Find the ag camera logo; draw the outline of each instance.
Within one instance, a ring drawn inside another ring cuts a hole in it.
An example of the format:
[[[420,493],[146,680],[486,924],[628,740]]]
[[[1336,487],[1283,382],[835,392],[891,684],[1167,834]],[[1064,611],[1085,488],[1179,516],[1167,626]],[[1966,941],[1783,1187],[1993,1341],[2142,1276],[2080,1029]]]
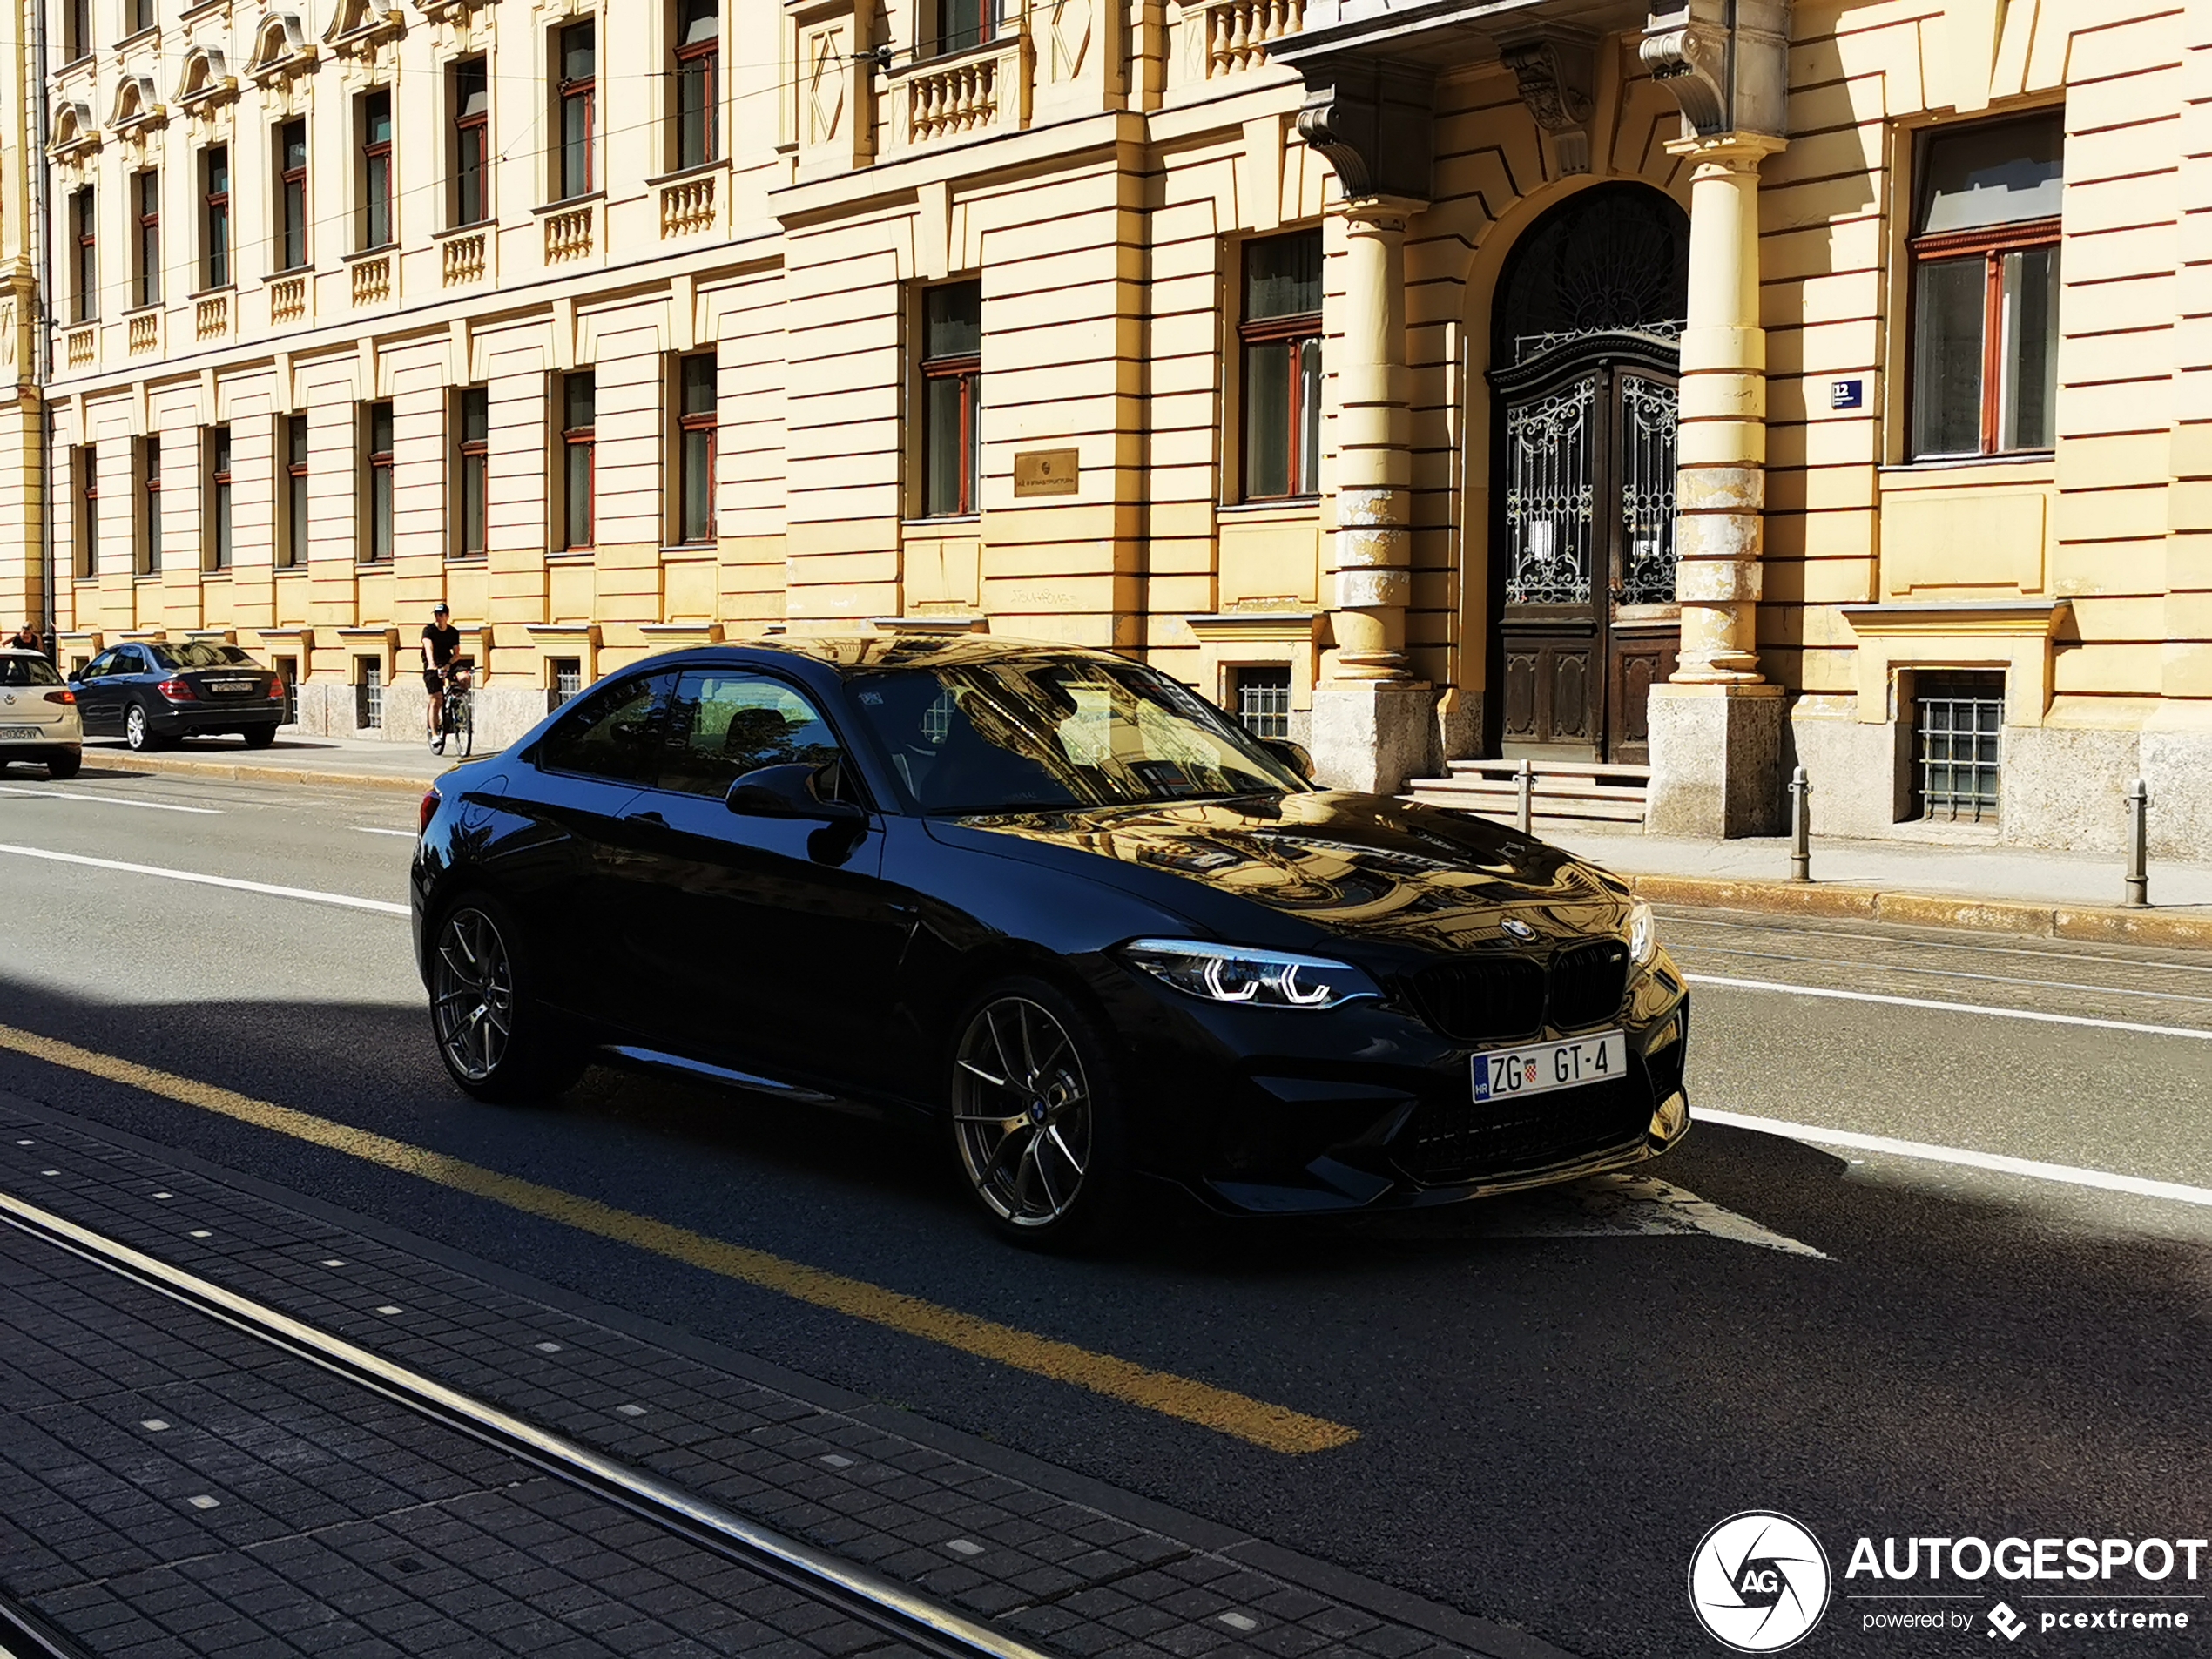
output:
[[[1811,1631],[1826,1610],[1831,1596],[1831,1569],[1824,1551],[1808,1529],[1789,1517],[1770,1512],[1747,1511],[1726,1519],[1706,1534],[1693,1555],[1689,1575],[1689,1600],[1700,1623],[1714,1639],[1738,1653],[1776,1653],[1793,1645]]]

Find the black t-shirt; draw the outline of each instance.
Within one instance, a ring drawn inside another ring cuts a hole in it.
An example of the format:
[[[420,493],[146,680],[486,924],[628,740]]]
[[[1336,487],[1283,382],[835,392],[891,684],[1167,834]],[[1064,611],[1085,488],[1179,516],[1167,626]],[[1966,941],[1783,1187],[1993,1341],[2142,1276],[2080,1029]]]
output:
[[[431,624],[423,629],[421,638],[429,643],[431,662],[434,666],[442,667],[449,664],[457,653],[460,641],[460,630],[449,625],[442,629]]]

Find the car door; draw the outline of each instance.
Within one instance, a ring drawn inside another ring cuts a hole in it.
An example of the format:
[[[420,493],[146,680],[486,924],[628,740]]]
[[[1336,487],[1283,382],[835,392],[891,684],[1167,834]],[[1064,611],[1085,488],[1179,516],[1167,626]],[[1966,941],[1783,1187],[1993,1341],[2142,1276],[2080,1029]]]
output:
[[[119,651],[111,651],[97,655],[80,672],[78,678],[80,719],[86,735],[113,735],[119,731],[119,706],[116,670]]]
[[[628,809],[637,846],[651,854],[623,867],[637,916],[646,922],[647,954],[686,1053],[739,1069],[759,1069],[775,1079],[865,1092],[885,1081],[887,997],[913,914],[882,883],[883,820],[873,812],[845,823],[733,813],[725,800],[732,785],[752,771],[775,765],[836,766],[834,789],[855,799],[859,786],[837,734],[812,698],[793,684],[747,668],[687,669],[679,676],[670,705],[658,779]]]
[[[517,903],[541,961],[556,964],[543,976],[547,1000],[594,1022],[650,1039],[657,1027],[658,1005],[635,917],[620,900],[635,850],[622,824],[626,812],[653,774],[671,675],[655,673],[614,678],[577,698],[533,748],[528,767],[516,767],[501,807],[533,822],[534,831],[502,839],[497,867],[498,884]]]

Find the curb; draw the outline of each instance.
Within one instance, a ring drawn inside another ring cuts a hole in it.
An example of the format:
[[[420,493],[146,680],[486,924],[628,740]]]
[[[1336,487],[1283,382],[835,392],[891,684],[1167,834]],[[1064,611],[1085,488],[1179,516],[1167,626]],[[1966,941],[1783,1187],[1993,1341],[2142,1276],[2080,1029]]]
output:
[[[1623,875],[1638,895],[1662,904],[1864,921],[2102,943],[2212,951],[2212,914],[2197,909],[2186,914],[2115,907],[2068,906],[1883,890],[1868,887],[1651,874]]]
[[[85,749],[82,765],[91,770],[152,772],[234,781],[304,785],[322,787],[347,787],[377,792],[421,795],[435,779],[335,772],[307,771],[266,765],[136,754]]]

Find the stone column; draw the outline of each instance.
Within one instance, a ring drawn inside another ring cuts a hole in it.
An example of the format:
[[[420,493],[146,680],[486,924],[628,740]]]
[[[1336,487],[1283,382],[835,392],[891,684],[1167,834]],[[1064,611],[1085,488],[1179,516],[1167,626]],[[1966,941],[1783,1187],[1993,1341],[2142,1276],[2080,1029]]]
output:
[[[1656,833],[1722,837],[1770,833],[1778,827],[1782,804],[1783,688],[1765,682],[1758,669],[1755,612],[1761,592],[1765,460],[1765,341],[1759,317],[1759,164],[1784,145],[1779,138],[1730,132],[1669,146],[1693,160],[1689,321],[1683,339],[1677,536],[1682,634],[1678,665],[1669,682],[1653,689],[1649,708],[1653,774],[1647,826]]]
[[[1339,199],[1330,210],[1345,229],[1345,292],[1333,368],[1337,385],[1335,525],[1327,562],[1332,641],[1315,695],[1312,738],[1317,771],[1324,781],[1342,787],[1390,792],[1430,762],[1433,725],[1432,689],[1411,677],[1405,657],[1406,613],[1411,595],[1411,416],[1405,317],[1405,237],[1407,220],[1421,204],[1387,195]]]

